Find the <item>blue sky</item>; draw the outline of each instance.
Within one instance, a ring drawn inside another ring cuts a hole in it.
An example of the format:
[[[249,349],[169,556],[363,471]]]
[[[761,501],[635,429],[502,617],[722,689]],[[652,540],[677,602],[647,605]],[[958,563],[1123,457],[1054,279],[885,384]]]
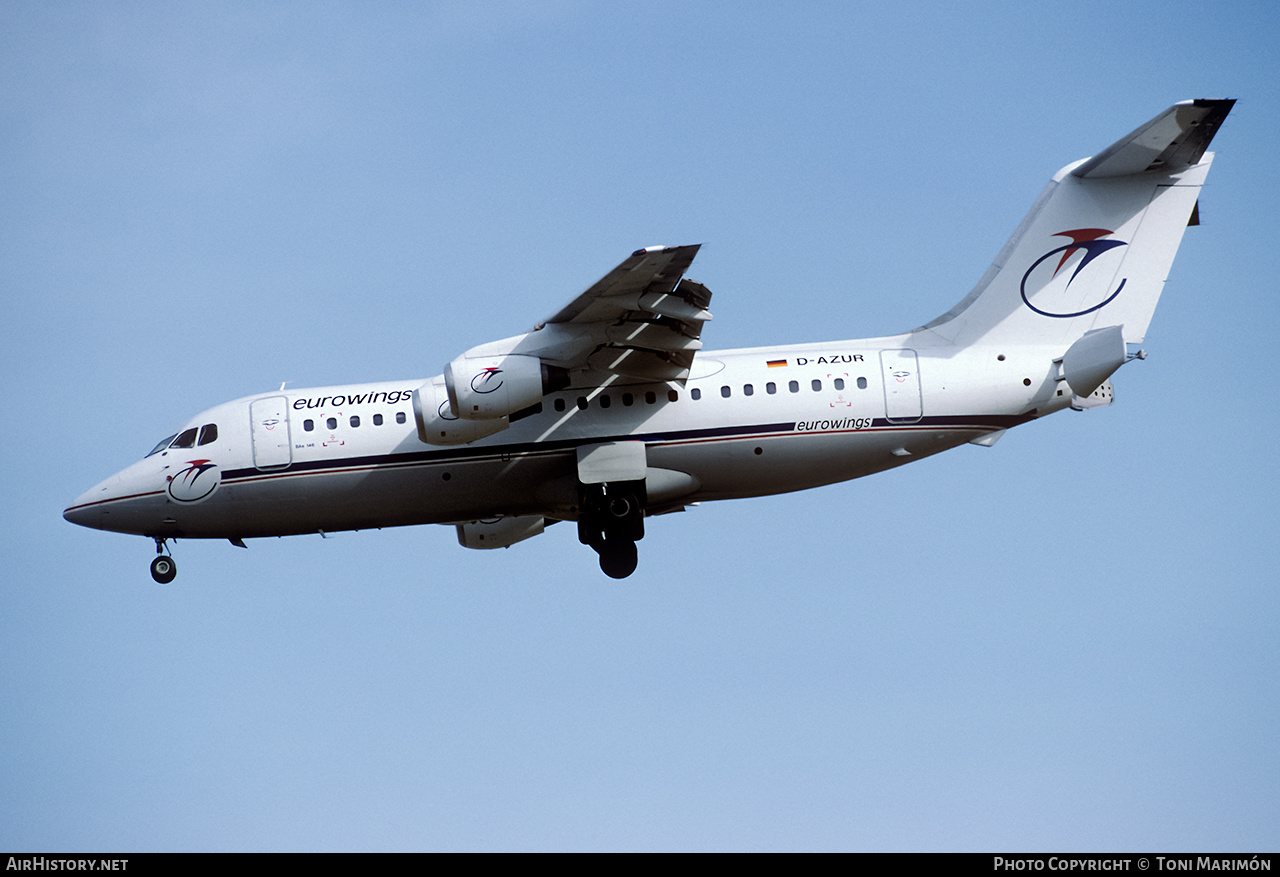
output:
[[[1280,130],[1275,4],[844,4],[514,2],[450,4],[5,4],[0,10],[0,256],[11,455],[0,527],[0,850],[832,849],[873,850],[1274,850],[1280,843],[1280,660],[1277,647],[1277,410],[1270,397],[1277,320],[1275,147]],[[1238,97],[1213,147],[1219,155],[1146,341],[1151,357],[1118,373],[1114,407],[1020,426],[992,449],[967,447],[862,481],[781,497],[709,505],[651,521],[634,577],[607,581],[567,526],[501,552],[466,552],[445,526],[222,544],[180,542],[178,582],[159,588],[147,576],[148,541],[71,527],[59,513],[82,490],[138,458],[190,415],[219,402],[270,388],[430,376],[465,348],[528,329],[641,245],[705,243],[690,275],[714,291],[711,348],[871,336],[909,329],[947,310],[970,289],[1055,169],[1099,150],[1178,99]]]

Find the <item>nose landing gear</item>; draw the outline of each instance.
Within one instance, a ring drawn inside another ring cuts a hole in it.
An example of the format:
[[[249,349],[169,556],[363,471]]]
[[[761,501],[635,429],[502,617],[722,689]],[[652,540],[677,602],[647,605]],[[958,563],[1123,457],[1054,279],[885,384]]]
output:
[[[173,581],[177,574],[176,565],[171,555],[165,553],[167,539],[160,537],[154,537],[156,543],[157,555],[150,564],[150,571],[153,578],[158,584],[167,584]]]

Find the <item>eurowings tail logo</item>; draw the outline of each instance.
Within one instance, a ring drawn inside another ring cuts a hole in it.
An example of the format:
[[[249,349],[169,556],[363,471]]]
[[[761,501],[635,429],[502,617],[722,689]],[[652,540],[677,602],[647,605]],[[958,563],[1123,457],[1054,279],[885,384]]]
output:
[[[185,503],[195,503],[207,498],[217,487],[220,482],[220,471],[218,466],[208,459],[190,460],[185,467],[169,478],[166,492],[174,501]]]
[[[1108,287],[1103,285],[1096,291],[1071,291],[1070,287],[1084,269],[1105,253],[1129,243],[1118,240],[1101,240],[1105,236],[1114,234],[1111,230],[1096,228],[1086,228],[1060,232],[1053,236],[1070,237],[1071,243],[1052,249],[1031,264],[1021,281],[1021,298],[1032,311],[1043,316],[1057,318],[1073,318],[1097,311],[1115,299],[1124,287],[1127,279],[1121,279],[1115,290],[1101,300]],[[1048,277],[1042,269],[1033,282],[1033,291],[1028,293],[1028,283],[1038,268],[1058,254],[1062,254]],[[1082,250],[1084,254],[1064,284],[1059,277],[1059,273],[1073,256]],[[1102,265],[1094,267],[1094,274],[1105,267],[1106,259]],[[1033,295],[1038,303],[1031,301]]]

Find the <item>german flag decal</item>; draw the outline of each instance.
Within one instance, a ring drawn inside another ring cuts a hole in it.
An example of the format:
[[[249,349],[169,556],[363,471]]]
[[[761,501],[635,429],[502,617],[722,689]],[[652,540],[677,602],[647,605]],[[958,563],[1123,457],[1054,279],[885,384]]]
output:
[[[773,360],[767,361],[767,366],[770,368],[781,367],[785,367],[788,365],[788,361],[785,358],[780,360]]]

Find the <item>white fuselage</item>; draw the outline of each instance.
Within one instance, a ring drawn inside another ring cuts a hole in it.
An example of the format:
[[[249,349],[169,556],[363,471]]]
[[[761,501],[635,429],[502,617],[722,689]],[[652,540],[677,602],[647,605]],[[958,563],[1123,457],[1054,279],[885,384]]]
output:
[[[518,420],[502,431],[466,444],[438,446],[420,440],[411,395],[425,380],[286,390],[249,397],[214,407],[189,421],[184,430],[216,425],[216,440],[159,450],[80,496],[64,514],[75,524],[153,537],[244,538],[533,515],[572,520],[576,517],[578,448],[610,442],[643,442],[649,474],[649,511],[656,513],[703,501],[788,492],[860,477],[970,442],[1067,406],[1073,394],[1055,377],[1057,348],[928,346],[921,336],[905,335],[879,339],[702,352],[687,383],[616,383],[581,391],[572,387],[546,395],[541,412]]]
[[[158,550],[150,570],[158,583],[172,581],[177,567],[163,551],[170,537],[243,538],[429,523],[452,523],[467,548],[500,548],[539,534],[549,521],[577,521],[578,540],[597,552],[604,573],[618,579],[633,573],[645,518],[704,501],[782,493],[857,478],[970,442],[990,446],[1006,428],[1069,407],[1082,409],[1111,404],[1110,378],[1141,346],[1186,228],[1198,223],[1198,199],[1213,158],[1206,148],[1235,101],[1181,101],[1092,157],[1071,163],[1056,172],[978,283],[950,310],[907,334],[863,340],[704,352],[702,330],[710,319],[711,290],[685,277],[700,244],[640,248],[530,332],[471,347],[448,362],[441,375],[427,380],[281,391],[238,400],[203,413],[139,462],[78,498],[63,514],[76,524],[152,537]]]

